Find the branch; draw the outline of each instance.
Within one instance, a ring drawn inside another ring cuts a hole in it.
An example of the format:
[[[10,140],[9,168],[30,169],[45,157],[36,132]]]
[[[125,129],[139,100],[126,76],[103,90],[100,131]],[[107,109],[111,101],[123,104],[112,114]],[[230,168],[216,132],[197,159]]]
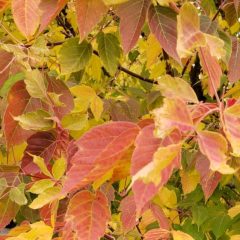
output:
[[[119,70],[126,73],[127,74],[140,80],[146,82],[153,84],[157,84],[157,81],[153,79],[145,78],[138,74],[134,72],[133,72],[126,68],[120,65],[118,66],[118,70]],[[99,56],[99,53],[95,50],[93,50],[93,53],[97,56]]]

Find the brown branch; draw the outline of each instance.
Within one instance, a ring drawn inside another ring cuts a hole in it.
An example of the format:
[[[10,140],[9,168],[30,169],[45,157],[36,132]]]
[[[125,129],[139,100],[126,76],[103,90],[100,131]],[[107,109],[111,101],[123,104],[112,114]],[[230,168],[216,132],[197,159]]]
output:
[[[126,73],[127,74],[140,80],[146,82],[153,84],[157,84],[157,81],[153,79],[145,78],[138,74],[134,72],[133,72],[126,68],[120,65],[118,66],[118,70],[119,70]],[[99,53],[95,50],[93,50],[93,53],[97,56],[99,56]]]

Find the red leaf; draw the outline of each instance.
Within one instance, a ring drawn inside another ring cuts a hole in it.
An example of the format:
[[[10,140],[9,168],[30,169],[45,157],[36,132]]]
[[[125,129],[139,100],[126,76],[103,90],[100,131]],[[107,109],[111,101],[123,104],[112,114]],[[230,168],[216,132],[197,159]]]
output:
[[[38,32],[39,35],[49,24],[59,13],[62,9],[67,3],[68,0],[41,0],[41,3],[39,4],[39,8],[42,13],[40,21],[40,26]]]
[[[132,1],[127,1],[127,2],[120,5],[117,10],[117,15],[119,15],[120,19],[120,32],[122,40],[123,48],[125,53],[129,52],[135,45],[139,37],[142,28],[146,18],[148,8],[150,4],[150,0],[130,0]]]
[[[121,221],[123,225],[124,232],[127,232],[131,230],[136,226],[137,222],[136,209],[136,205],[134,200],[134,196],[133,195],[129,195],[122,200],[120,204],[121,217]]]
[[[33,163],[33,157],[28,154],[29,153],[44,158],[45,162],[48,163],[52,158],[56,150],[57,146],[56,135],[53,134],[49,132],[38,132],[30,137],[27,141],[28,146],[25,150],[25,153],[22,160],[22,167],[23,171],[27,174],[34,174],[39,172],[40,171],[37,165]]]
[[[75,4],[77,17],[78,26],[81,39],[84,39],[98,23],[101,19],[103,15],[107,12],[107,8],[104,4],[102,0],[76,0]]]
[[[106,228],[108,220],[110,220],[110,213],[107,199],[104,194],[99,191],[95,194],[88,191],[83,191],[78,193],[70,200],[66,214],[65,218],[66,224],[63,233],[63,240],[69,240],[68,235],[69,237],[69,232],[75,232],[78,240],[91,240],[100,239],[104,235]]]
[[[15,59],[13,55],[13,54],[10,53],[3,50],[0,50],[0,60],[1,58],[0,67],[0,88],[6,80],[12,75],[16,74],[20,69],[20,68],[16,62],[15,63]]]
[[[216,58],[212,56],[211,55],[207,47],[201,47],[199,51],[199,55],[201,63],[202,66],[204,71],[207,73],[209,78],[208,83],[208,92],[211,97],[215,94],[220,86],[220,80],[222,75],[222,71],[220,66]]]
[[[62,191],[66,193],[77,187],[85,186],[90,183],[102,176],[109,170],[114,166],[115,162],[119,160],[133,143],[139,131],[139,128],[136,124],[128,122],[113,122],[99,126],[92,129],[81,137],[75,144],[79,148],[75,153],[70,160],[71,165],[72,165],[67,174],[66,180]]]
[[[151,31],[156,37],[165,51],[172,57],[177,61],[180,62],[180,60],[176,50],[177,42],[177,24],[176,13],[172,10],[170,8],[157,6],[156,8],[152,5],[151,5],[148,12],[148,20]]]
[[[203,155],[200,153],[198,153],[196,157],[196,168],[200,175],[200,183],[202,187],[204,193],[205,199],[205,201],[207,201],[211,195],[212,195],[218,184],[220,180],[222,175],[218,172],[214,172],[210,170],[210,163],[208,159]]]
[[[53,92],[61,95],[59,99],[64,105],[60,107],[54,107],[54,112],[56,116],[60,119],[66,115],[66,114],[70,113],[74,106],[73,99],[73,97],[70,92],[68,87],[67,87],[63,81],[55,79],[56,78],[52,78],[48,79],[48,92]]]
[[[133,176],[139,172],[140,170],[153,161],[154,155],[158,148],[162,146],[166,146],[175,143],[179,143],[181,136],[178,130],[173,131],[169,136],[164,139],[155,138],[153,134],[154,132],[154,123],[142,129],[139,134],[135,142],[136,147],[132,156],[131,175]],[[149,200],[157,193],[158,189],[166,183],[170,177],[174,168],[178,167],[181,161],[178,156],[172,163],[162,170],[161,174],[162,178],[160,184],[156,187],[154,183],[145,183],[140,179],[135,181],[132,187],[133,191],[138,215],[142,209]]]
[[[42,104],[40,100],[38,99],[33,99],[28,93],[26,89],[24,81],[19,81],[13,86],[8,95],[8,105],[4,114],[4,120],[3,118],[4,126],[4,132],[6,139],[8,147],[9,146],[22,143],[24,141],[34,133],[31,131],[27,131],[21,128],[18,122],[13,119],[14,116],[17,116],[26,113],[26,112],[35,111],[42,108]]]
[[[228,67],[229,67],[228,77],[230,82],[235,82],[239,80],[240,79],[240,75],[239,71],[240,67],[240,44],[237,38],[235,37],[233,38],[232,39],[232,53],[230,58]]]
[[[39,25],[40,21],[39,2],[41,1],[37,0],[12,0],[12,11],[14,20],[17,26],[21,32],[25,35],[27,39],[30,39],[35,33]]]

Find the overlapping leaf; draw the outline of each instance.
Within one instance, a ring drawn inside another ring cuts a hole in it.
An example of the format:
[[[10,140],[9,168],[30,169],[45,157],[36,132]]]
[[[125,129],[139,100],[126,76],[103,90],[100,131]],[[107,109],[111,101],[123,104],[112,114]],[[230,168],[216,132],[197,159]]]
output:
[[[162,95],[163,95],[166,97],[172,97],[179,98],[185,101],[189,102],[198,103],[198,100],[196,95],[194,91],[191,87],[187,82],[180,78],[174,78],[169,75],[165,75],[165,76],[160,77],[158,81],[158,85],[160,89]]]
[[[149,9],[148,16],[148,21],[151,31],[156,37],[159,41],[164,50],[172,57],[177,61],[180,62],[180,60],[176,50],[177,44],[177,15],[172,9],[165,7],[159,7],[161,6],[154,7],[152,4]]]
[[[226,140],[223,135],[219,133],[205,130],[203,131],[199,131],[198,134],[198,142],[201,152],[209,159],[210,163],[210,169],[214,171],[218,171],[224,174],[230,173],[228,174],[230,174],[234,172],[232,168],[231,168],[226,164],[227,162],[227,156],[226,154],[228,149],[228,145]]]
[[[107,199],[103,193],[99,191],[95,194],[88,191],[83,191],[78,193],[70,200],[66,214],[65,218],[66,224],[64,230],[63,239],[65,240],[70,239],[66,236],[69,236],[69,232],[75,232],[77,239],[82,240],[88,240],[99,239],[104,235],[106,228],[108,219],[110,221],[110,212]]]
[[[77,14],[78,26],[81,39],[84,39],[101,19],[103,15],[107,12],[107,8],[104,4],[102,0],[78,0],[75,2],[76,14]]]
[[[150,0],[130,0],[132,1],[127,1],[127,2],[120,5],[117,10],[117,14],[119,15],[120,19],[120,31],[122,42],[123,48],[125,53],[129,52],[135,45],[139,37],[142,28],[146,18],[148,8],[150,4]]]
[[[210,169],[210,163],[208,159],[203,155],[200,153],[198,153],[196,157],[196,168],[200,175],[200,183],[202,187],[204,193],[205,199],[205,201],[207,201],[211,195],[212,195],[218,184],[221,179],[221,174],[218,172],[214,172],[211,170]]]
[[[186,104],[183,100],[175,98],[176,99],[165,98],[164,103],[162,107],[154,110],[155,121],[156,125],[156,134],[161,138],[162,138],[168,135],[168,133],[172,131],[173,129],[178,128],[182,131],[186,131],[193,130],[193,122],[189,111]]]
[[[75,146],[77,147],[76,151],[72,158],[70,159],[71,167],[67,173],[66,180],[64,184],[63,192],[68,192],[77,187],[84,186],[92,182],[101,177],[111,169],[114,165],[124,154],[133,143],[139,131],[139,128],[136,124],[128,122],[113,122],[111,123],[105,124],[94,128],[81,137],[78,141],[75,142]]]

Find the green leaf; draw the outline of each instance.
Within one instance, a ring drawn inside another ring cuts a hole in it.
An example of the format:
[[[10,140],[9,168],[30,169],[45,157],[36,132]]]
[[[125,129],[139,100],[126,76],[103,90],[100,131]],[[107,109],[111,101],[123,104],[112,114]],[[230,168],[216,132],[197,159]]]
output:
[[[77,72],[85,68],[85,67],[89,61],[92,55],[92,47],[90,43],[89,43],[85,40],[80,43],[82,44],[79,44],[79,38],[71,38],[66,41],[62,46],[59,53],[59,60],[62,74],[69,74],[73,72]]]
[[[70,130],[75,131],[79,131],[83,129],[88,123],[88,116],[89,115],[77,112],[76,113],[72,113],[64,116],[62,120],[62,124],[64,128]]]
[[[57,180],[59,180],[64,174],[66,170],[67,164],[66,159],[62,157],[58,159],[54,162],[52,169],[52,171],[53,177]]]
[[[0,96],[3,97],[7,94],[13,85],[17,82],[24,79],[25,75],[23,72],[20,72],[16,74],[9,77],[4,83],[0,89]]]
[[[43,207],[45,205],[52,202],[53,201],[58,198],[58,194],[60,193],[61,189],[58,187],[52,187],[47,189],[39,195],[38,196],[38,197],[33,200],[33,201],[29,206],[30,208],[35,209],[39,209]]]
[[[26,88],[28,92],[30,95],[31,96],[35,98],[39,98],[42,99],[46,97],[46,93],[47,91],[44,78],[43,77],[43,76],[39,70],[32,70],[34,71],[29,71],[25,73],[25,79],[24,81],[26,85]]]
[[[208,211],[206,207],[200,206],[194,206],[192,209],[192,214],[194,222],[198,225],[199,228],[206,220],[207,220],[209,216],[208,215]]]
[[[27,198],[25,196],[24,192],[25,184],[21,184],[17,187],[15,187],[11,188],[9,195],[9,196],[12,201],[17,203],[17,204],[21,206],[22,205],[26,205],[27,203]]]
[[[51,117],[49,113],[43,110],[40,109],[34,112],[29,112],[25,114],[19,115],[21,116],[14,117],[14,120],[19,122],[19,124],[23,129],[30,130],[44,131],[49,130],[53,128],[54,124],[53,120],[49,119]]]
[[[28,191],[29,192],[36,194],[41,194],[43,192],[47,189],[53,187],[55,183],[52,180],[48,179],[43,179],[41,180],[40,180],[34,183]]]
[[[106,33],[100,32],[97,36],[98,49],[100,57],[107,71],[112,75],[114,75],[117,70],[118,67],[121,50],[118,38],[114,35],[110,33]]]

